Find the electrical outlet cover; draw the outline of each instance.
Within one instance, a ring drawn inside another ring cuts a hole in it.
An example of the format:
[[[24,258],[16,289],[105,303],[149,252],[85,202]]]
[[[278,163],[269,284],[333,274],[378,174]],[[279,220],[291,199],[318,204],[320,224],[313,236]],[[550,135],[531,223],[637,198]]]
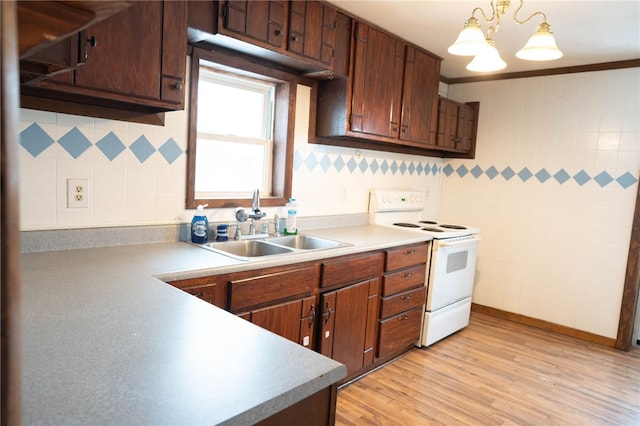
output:
[[[84,178],[80,178],[76,179],[67,179],[67,204],[68,208],[89,208],[89,190],[88,179]]]

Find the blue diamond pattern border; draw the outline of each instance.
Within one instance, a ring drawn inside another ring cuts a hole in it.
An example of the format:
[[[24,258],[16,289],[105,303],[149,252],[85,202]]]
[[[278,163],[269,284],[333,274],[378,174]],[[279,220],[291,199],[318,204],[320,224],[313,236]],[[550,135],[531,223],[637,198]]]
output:
[[[400,175],[423,176],[442,174],[448,178],[455,175],[460,178],[470,178],[479,179],[485,176],[492,180],[500,176],[507,182],[516,176],[524,183],[534,178],[542,185],[552,178],[560,185],[572,181],[579,186],[584,186],[592,180],[602,188],[615,183],[625,190],[639,183],[639,177],[628,170],[617,177],[604,170],[592,176],[583,169],[572,175],[562,167],[553,174],[543,167],[535,173],[525,166],[516,173],[509,165],[500,170],[494,165],[484,168],[479,165],[458,164],[455,168],[450,160],[441,165],[430,161],[380,159],[338,154],[334,160],[326,153],[309,152],[307,155],[295,150],[293,163],[295,171],[305,166],[311,171],[319,167],[326,173],[333,168],[340,173],[346,167],[350,174],[358,172],[363,173]],[[94,144],[76,126],[56,141],[38,123],[32,123],[20,133],[20,144],[32,157],[37,157],[57,142],[73,159],[78,159],[93,146],[97,147],[110,162],[128,149],[114,132],[110,132]],[[170,165],[185,153],[173,138],[168,138],[160,148],[156,149],[145,135],[141,135],[128,148],[142,164],[157,151]]]

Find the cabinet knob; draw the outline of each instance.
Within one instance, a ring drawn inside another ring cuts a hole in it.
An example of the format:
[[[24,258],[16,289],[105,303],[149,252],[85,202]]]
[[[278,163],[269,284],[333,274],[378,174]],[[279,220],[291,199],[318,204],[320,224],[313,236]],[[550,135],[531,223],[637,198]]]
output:
[[[406,316],[399,317],[398,320],[401,321],[408,320],[408,316],[404,315]]]
[[[280,36],[283,34],[283,30],[281,29],[276,29],[275,31],[275,35]]]
[[[91,37],[86,40],[86,41],[89,45],[91,48],[95,48],[97,44],[97,40],[95,36],[91,36]]]
[[[181,82],[178,82],[172,85],[172,87],[173,89],[178,90],[182,90],[183,88],[183,86]]]
[[[294,35],[290,38],[294,41],[297,42],[299,41],[299,37],[296,35]]]

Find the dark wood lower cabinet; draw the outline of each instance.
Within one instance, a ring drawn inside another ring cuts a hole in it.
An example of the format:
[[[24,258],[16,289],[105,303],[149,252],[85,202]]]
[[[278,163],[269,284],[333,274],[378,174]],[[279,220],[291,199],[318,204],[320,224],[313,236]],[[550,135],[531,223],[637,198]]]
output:
[[[347,378],[373,362],[373,350],[375,343],[375,333],[378,299],[378,285],[379,281],[377,278],[355,284],[321,295],[321,336],[319,344],[320,353],[344,364],[347,368]]]
[[[263,426],[298,426],[303,424],[306,426],[326,426],[335,424],[335,412],[337,396],[337,389],[335,384],[322,390],[278,413],[256,424]]]
[[[315,307],[316,296],[312,296],[299,300],[282,303],[277,305],[259,309],[250,312],[250,315],[243,315],[244,318],[261,327],[306,347],[313,347],[315,323]]]
[[[276,334],[316,351],[345,365],[348,375],[338,385],[344,384],[411,348],[419,337],[426,291],[424,284],[426,263],[428,258],[428,244],[423,243],[391,248],[383,251],[374,251],[308,262],[171,282],[175,286]]]

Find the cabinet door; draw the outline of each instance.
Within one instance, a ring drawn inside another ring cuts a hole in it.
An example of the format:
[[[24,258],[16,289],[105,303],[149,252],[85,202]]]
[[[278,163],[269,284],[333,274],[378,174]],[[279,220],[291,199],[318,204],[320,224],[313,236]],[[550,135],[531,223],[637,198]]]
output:
[[[162,2],[136,2],[129,9],[113,18],[101,22],[87,29],[87,37],[96,39],[96,47],[90,51],[87,63],[76,71],[75,86],[115,93],[122,93],[145,98],[158,99],[160,91],[160,76],[158,72],[161,68],[162,12],[163,8]],[[155,73],[149,71],[155,69]]]
[[[290,6],[289,35],[288,42],[288,50],[299,55],[307,57],[331,66],[333,62],[335,40],[336,10],[317,1],[291,1]]]
[[[438,106],[438,119],[437,144],[439,147],[452,148],[456,148],[456,143],[458,124],[458,103],[445,98],[440,98]]]
[[[299,343],[303,346],[311,348],[315,348],[315,333],[318,310],[316,300],[316,296],[310,296],[302,300],[302,309],[300,321]]]
[[[476,111],[472,106],[466,105],[461,105],[458,107],[457,122],[457,139],[456,148],[465,152],[469,152],[475,143],[477,123],[476,120]]]
[[[163,9],[162,42],[161,85],[161,91],[160,96],[161,100],[178,104],[180,109],[184,108],[184,104],[186,61],[186,46],[187,10],[184,2],[172,1],[165,1]],[[185,52],[181,55],[177,52]]]
[[[220,28],[221,33],[227,33],[235,37],[246,38],[251,41],[256,41],[267,44],[272,46],[284,48],[284,30],[286,9],[284,1],[226,1],[221,4],[221,12],[222,24]]]
[[[363,23],[358,23],[355,34],[355,49],[353,65],[353,87],[350,123],[350,130],[353,132],[397,138],[399,130],[404,58],[405,45],[400,41]]]
[[[402,120],[399,137],[402,140],[414,142],[430,146],[436,146],[436,136],[438,112],[438,92],[440,69],[440,60],[412,47],[407,47],[405,67],[402,110]]]
[[[251,312],[251,322],[259,326],[275,333],[294,342],[298,343],[300,339],[300,327],[302,304],[302,299],[290,302],[284,303],[269,307],[257,310]]]
[[[321,296],[322,316],[324,324],[322,328],[323,333],[320,344],[320,352],[346,365],[348,376],[362,368],[365,364],[366,355],[373,347],[367,347],[367,327],[371,324],[369,308],[375,312],[377,305],[377,299],[374,304],[370,302],[370,288],[375,286],[371,286],[371,281],[365,281],[325,294]],[[372,295],[373,299],[378,295]]]

